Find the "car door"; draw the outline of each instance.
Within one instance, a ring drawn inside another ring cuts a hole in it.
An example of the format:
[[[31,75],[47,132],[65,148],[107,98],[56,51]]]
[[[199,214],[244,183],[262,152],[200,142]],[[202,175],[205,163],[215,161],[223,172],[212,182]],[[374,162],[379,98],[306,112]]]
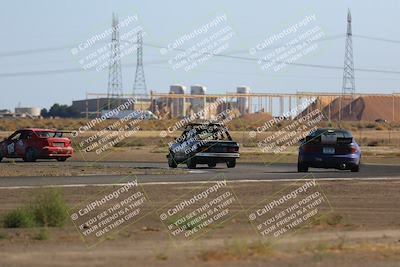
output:
[[[15,142],[15,153],[17,157],[23,157],[25,156],[26,148],[28,147],[28,143],[30,140],[31,137],[32,139],[31,131],[21,131],[21,134],[17,141],[16,139]]]
[[[172,149],[174,153],[175,159],[178,161],[182,161],[186,160],[187,156],[187,155],[185,152],[186,149],[189,136],[189,131],[185,130],[182,134],[177,140],[177,141],[172,147]]]
[[[16,150],[16,145],[21,135],[21,131],[17,131],[9,137],[5,142],[6,157],[17,157]]]

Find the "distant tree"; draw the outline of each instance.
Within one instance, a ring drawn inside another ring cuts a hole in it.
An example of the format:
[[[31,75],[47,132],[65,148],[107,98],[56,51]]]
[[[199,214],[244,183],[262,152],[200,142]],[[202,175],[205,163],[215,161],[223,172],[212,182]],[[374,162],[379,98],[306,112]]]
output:
[[[79,117],[79,112],[75,110],[72,106],[65,105],[61,105],[57,103],[56,103],[52,105],[47,113],[47,117],[53,116],[52,117],[70,118]]]
[[[45,118],[49,117],[48,112],[46,108],[43,108],[41,111],[41,116]]]

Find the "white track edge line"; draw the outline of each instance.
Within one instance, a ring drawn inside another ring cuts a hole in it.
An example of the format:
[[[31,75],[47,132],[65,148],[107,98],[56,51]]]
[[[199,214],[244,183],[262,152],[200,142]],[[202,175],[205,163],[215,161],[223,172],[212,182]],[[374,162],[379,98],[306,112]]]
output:
[[[117,183],[115,184],[81,184],[59,185],[44,185],[24,186],[20,186],[0,187],[0,189],[23,189],[46,188],[63,188],[86,187],[95,187],[118,186],[122,186],[126,183]],[[392,177],[362,178],[314,178],[318,181],[385,181],[400,180],[400,177]],[[194,181],[172,182],[139,182],[140,184],[145,185],[175,185],[198,184],[214,183],[216,180],[213,181]],[[254,180],[256,179],[250,180],[230,180],[226,180],[230,183],[249,183],[272,182],[290,182],[302,180],[303,179],[264,179]]]

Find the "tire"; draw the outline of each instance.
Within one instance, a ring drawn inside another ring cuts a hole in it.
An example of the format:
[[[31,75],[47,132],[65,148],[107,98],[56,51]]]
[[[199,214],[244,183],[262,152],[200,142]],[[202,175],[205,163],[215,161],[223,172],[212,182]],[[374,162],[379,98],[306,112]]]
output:
[[[309,168],[308,166],[302,163],[298,162],[297,169],[298,172],[308,172],[308,168]]]
[[[35,162],[37,158],[36,157],[36,153],[34,149],[32,148],[28,148],[25,153],[23,160],[26,162]]]
[[[168,166],[171,168],[177,168],[177,164],[172,154],[170,153],[168,156]]]
[[[37,158],[35,150],[32,148],[28,148],[23,159],[26,162],[35,162]]]
[[[0,154],[0,162],[1,162],[3,158]]]
[[[230,168],[235,168],[236,164],[236,159],[232,160],[231,160],[227,162],[226,163],[227,167]]]
[[[208,167],[212,168],[216,167],[216,163],[214,162],[212,163],[208,163]]]
[[[57,158],[57,161],[60,162],[64,162],[68,159],[66,158]]]
[[[191,169],[195,169],[196,167],[196,161],[192,158],[188,158],[186,162],[188,168]]]
[[[358,163],[357,165],[353,165],[350,170],[352,172],[359,172],[360,168],[360,166]]]

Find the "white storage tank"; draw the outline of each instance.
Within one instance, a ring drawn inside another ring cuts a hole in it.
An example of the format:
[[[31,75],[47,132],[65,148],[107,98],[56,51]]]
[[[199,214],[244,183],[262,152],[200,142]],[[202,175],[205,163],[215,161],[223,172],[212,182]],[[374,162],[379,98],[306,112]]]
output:
[[[250,113],[248,97],[237,97],[237,104],[239,112],[242,114]],[[250,94],[250,87],[246,86],[240,86],[238,87],[237,88],[237,93],[240,94]]]
[[[16,107],[15,109],[15,113],[18,114],[22,115],[24,114],[31,117],[40,117],[41,113],[41,108],[37,107]]]
[[[171,100],[169,103],[171,114],[172,117],[175,118],[185,116],[185,101],[183,98],[179,98],[177,99],[171,98]],[[185,86],[176,84],[177,85],[171,85],[170,88],[170,94],[185,94],[186,88]]]
[[[205,98],[199,97],[201,98],[192,98],[191,101],[191,107],[193,112],[196,113],[203,111],[205,108],[206,103]],[[192,85],[191,88],[191,95],[205,95],[206,93],[206,87],[201,85]]]

